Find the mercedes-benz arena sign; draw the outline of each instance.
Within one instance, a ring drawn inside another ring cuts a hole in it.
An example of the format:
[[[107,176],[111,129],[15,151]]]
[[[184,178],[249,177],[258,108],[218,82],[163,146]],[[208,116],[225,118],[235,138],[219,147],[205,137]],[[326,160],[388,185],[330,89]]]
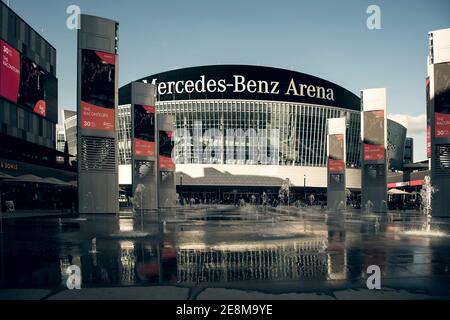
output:
[[[175,158],[177,174],[183,174],[183,193],[189,186],[204,187],[210,191],[220,187],[222,193],[228,187],[235,191],[241,188],[279,187],[288,178],[294,187],[303,187],[304,183],[309,187],[327,188],[327,145],[326,119],[346,117],[348,121],[347,146],[347,184],[350,189],[360,189],[360,98],[353,93],[329,81],[303,73],[270,67],[239,65],[214,65],[180,69],[154,74],[139,80],[157,85],[158,92],[157,113],[175,115],[177,131],[186,135],[182,138],[175,133]],[[120,97],[126,96],[127,86],[121,88]],[[129,101],[121,98],[120,105],[128,105]]]
[[[280,101],[332,106],[358,111],[360,110],[360,99],[349,91],[331,82],[307,74],[276,68],[254,66],[232,65],[218,65],[187,68],[160,73],[140,80],[157,85],[160,101],[179,100],[214,99],[234,99]]]

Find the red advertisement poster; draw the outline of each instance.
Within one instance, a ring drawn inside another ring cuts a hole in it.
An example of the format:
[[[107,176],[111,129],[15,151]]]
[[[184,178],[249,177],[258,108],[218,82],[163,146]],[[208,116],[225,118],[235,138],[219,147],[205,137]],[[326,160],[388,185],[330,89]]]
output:
[[[364,160],[367,161],[373,161],[384,160],[385,158],[385,151],[384,146],[365,144],[364,145]]]
[[[434,68],[435,82],[435,93],[434,97],[435,113],[435,138],[450,138],[450,63],[442,63],[440,64],[436,64]]]
[[[82,80],[81,89],[81,127],[85,129],[89,129],[111,131],[115,130],[115,73],[116,55],[103,52],[88,50],[82,50],[82,72],[81,76]]]
[[[134,150],[135,156],[150,157],[155,157],[155,107],[151,106],[135,105],[134,108]]]
[[[100,107],[86,103],[82,101],[81,104],[81,127],[87,129],[101,130],[112,131],[115,129],[115,116],[114,109],[111,109]]]
[[[5,98],[15,103],[17,103],[19,93],[20,81],[20,72],[21,64],[20,53],[15,49],[8,44],[1,40],[0,39],[1,53],[0,78],[0,95]]]
[[[34,112],[44,117],[46,116],[46,102],[43,100],[39,100],[36,104],[34,108]]]
[[[4,97],[12,102],[31,109],[36,113],[43,117],[47,117],[46,91],[47,79],[49,75],[46,71],[33,61],[21,55],[21,53],[4,41],[0,40],[1,53],[0,76],[0,96]]]
[[[161,170],[162,169],[173,169],[175,168],[175,164],[172,159],[172,153],[174,145],[172,137],[174,132],[170,131],[161,131],[163,130],[159,131],[159,155],[160,161],[159,161]]]
[[[436,138],[446,138],[450,137],[450,114],[438,113],[436,111],[435,116],[435,126]]]
[[[385,114],[384,110],[376,110],[372,111],[368,111],[364,112],[364,143],[363,152],[365,161],[380,161],[385,160]]]
[[[160,156],[160,168],[163,169],[173,169],[175,168],[175,164],[172,159],[171,157]]]
[[[329,171],[332,173],[344,173],[345,169],[344,152],[345,148],[344,147],[344,143],[345,143],[343,134],[334,134],[329,136],[329,157],[328,161]]]
[[[329,171],[332,173],[340,173],[344,172],[345,168],[345,162],[342,160],[337,160],[329,159],[328,165],[329,167]]]
[[[150,157],[154,157],[155,155],[155,143],[153,142],[149,142],[147,141],[134,138],[134,140],[135,156]]]

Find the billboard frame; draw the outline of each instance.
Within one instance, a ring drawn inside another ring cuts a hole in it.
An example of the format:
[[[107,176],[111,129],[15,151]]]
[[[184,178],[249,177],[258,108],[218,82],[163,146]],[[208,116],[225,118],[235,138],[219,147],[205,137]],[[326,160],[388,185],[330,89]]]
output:
[[[118,72],[119,68],[118,53],[118,22],[111,20],[94,16],[81,14],[79,17],[80,25],[77,36],[77,130],[78,202],[78,213],[83,214],[118,214],[119,208],[118,163],[117,133],[118,123],[117,118],[118,96]],[[83,128],[82,123],[81,109],[82,81],[82,58],[83,50],[90,50],[114,56],[114,101],[113,105],[114,115],[114,130],[98,130]]]
[[[361,206],[362,210],[366,209],[368,213],[372,211],[376,213],[386,213],[388,209],[387,200],[388,202],[387,173],[388,163],[387,156],[387,89],[383,88],[361,90],[361,101],[362,105],[361,122],[361,140],[362,144],[361,161],[361,185],[362,189],[361,200]],[[365,125],[366,115],[371,113],[378,117],[383,112],[383,135],[381,144],[373,144],[376,148],[371,149],[375,154],[373,158],[368,158],[365,153],[371,148],[366,148],[365,141],[369,138],[377,140],[378,137],[366,137]],[[378,153],[382,147],[384,155]]]

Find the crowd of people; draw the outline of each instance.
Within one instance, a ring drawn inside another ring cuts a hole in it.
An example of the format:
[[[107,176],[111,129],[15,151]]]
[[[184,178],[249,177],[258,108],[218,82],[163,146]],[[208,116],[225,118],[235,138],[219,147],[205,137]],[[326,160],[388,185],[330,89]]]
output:
[[[294,196],[290,198],[285,197],[274,194],[268,194],[264,193],[257,195],[254,194],[248,195],[224,196],[224,199],[217,199],[213,197],[209,198],[202,198],[198,196],[194,197],[179,197],[177,203],[182,206],[209,205],[219,205],[217,204],[233,205],[237,207],[241,207],[249,205],[255,205],[271,207],[277,207],[281,205],[285,205],[294,206],[298,208],[314,206],[320,207],[323,209],[327,206],[326,195],[322,194],[310,194],[303,196]],[[391,197],[388,202],[388,206],[389,210],[400,210],[398,211],[414,210],[419,211],[421,207],[421,198],[419,197],[412,198],[398,197]],[[357,210],[362,208],[361,202],[361,198],[357,196],[352,196],[347,199],[346,207]]]
[[[240,207],[250,205],[259,205],[271,207],[276,207],[280,205],[290,205],[300,207],[324,204],[324,201],[316,200],[316,197],[311,193],[305,200],[298,197],[289,198],[285,197],[280,197],[274,194],[269,194],[263,193],[260,195],[254,195],[256,194],[246,195],[226,196],[222,199],[210,198],[191,197],[187,196],[179,197],[177,201],[179,205],[184,206],[207,205],[214,205],[218,204],[233,205]]]

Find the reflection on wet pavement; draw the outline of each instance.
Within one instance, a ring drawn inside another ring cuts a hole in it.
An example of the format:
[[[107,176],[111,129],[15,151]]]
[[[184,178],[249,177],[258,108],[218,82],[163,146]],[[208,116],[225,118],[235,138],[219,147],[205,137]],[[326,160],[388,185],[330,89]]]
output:
[[[410,213],[394,219],[389,216],[384,217],[366,216],[360,214],[324,213],[319,210],[299,211],[275,211],[252,207],[243,208],[223,207],[209,210],[181,209],[158,214],[109,216],[85,216],[75,219],[42,218],[7,221],[4,226],[5,233],[1,237],[0,288],[26,288],[60,290],[65,288],[67,277],[65,270],[72,264],[82,267],[82,288],[169,285],[188,287],[224,287],[245,289],[256,286],[266,292],[277,289],[279,293],[297,291],[308,282],[311,291],[321,291],[338,284],[343,288],[364,287],[367,267],[374,264],[381,267],[383,277],[391,286],[450,297],[450,286],[436,287],[434,283],[449,283],[450,275],[450,220],[435,220],[433,227],[445,235],[440,237],[428,237],[406,232],[419,229],[423,222],[418,214]]]

